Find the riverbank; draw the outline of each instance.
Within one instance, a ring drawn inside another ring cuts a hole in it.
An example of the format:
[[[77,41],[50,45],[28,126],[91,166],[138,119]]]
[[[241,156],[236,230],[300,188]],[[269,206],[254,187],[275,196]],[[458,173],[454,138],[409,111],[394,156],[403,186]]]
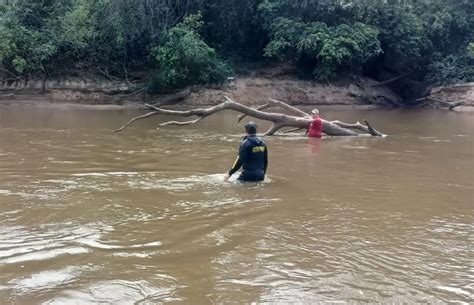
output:
[[[172,95],[150,96],[140,91],[144,84],[129,84],[124,82],[110,81],[86,81],[77,79],[0,83],[0,106],[40,107],[70,107],[86,109],[145,109],[144,103],[157,103],[163,105],[178,105],[182,107],[210,106],[222,103],[224,94],[235,100],[247,105],[265,104],[270,97],[293,105],[306,106],[331,106],[361,108],[386,107],[398,107],[402,105],[402,100],[388,87],[372,79],[366,78],[342,80],[331,83],[319,83],[312,81],[302,80],[287,74],[280,75],[277,70],[266,70],[247,75],[234,78],[225,85],[218,87],[214,86],[189,88]],[[474,83],[455,86],[434,88],[429,97],[439,101],[464,103],[455,110],[467,111],[474,110]],[[440,106],[435,103],[427,107],[435,107]]]

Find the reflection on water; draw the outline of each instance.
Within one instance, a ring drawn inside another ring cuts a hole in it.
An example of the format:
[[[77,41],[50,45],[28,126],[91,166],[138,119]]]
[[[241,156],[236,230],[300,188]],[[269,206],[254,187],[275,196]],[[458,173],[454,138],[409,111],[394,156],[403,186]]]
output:
[[[366,118],[390,136],[386,138],[344,138],[308,139],[301,133],[266,139],[270,149],[269,179],[265,183],[250,185],[227,184],[222,180],[236,155],[242,128],[234,123],[236,115],[230,112],[212,117],[194,126],[156,130],[157,121],[143,122],[119,135],[112,131],[137,112],[130,111],[97,111],[3,108],[0,114],[0,304],[144,304],[160,302],[219,303],[282,302],[377,302],[474,303],[472,246],[474,233],[474,144],[473,114],[435,111],[324,111],[325,118],[351,121]]]

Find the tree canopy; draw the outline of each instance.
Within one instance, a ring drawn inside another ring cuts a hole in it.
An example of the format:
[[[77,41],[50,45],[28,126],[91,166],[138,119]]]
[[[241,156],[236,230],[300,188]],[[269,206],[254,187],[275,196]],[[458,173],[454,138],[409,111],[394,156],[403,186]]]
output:
[[[221,83],[245,62],[267,63],[284,61],[295,65],[315,79],[330,80],[348,74],[372,76],[382,70],[398,74],[408,73],[418,80],[442,83],[474,81],[474,1],[468,0],[176,0],[169,1],[149,0],[0,0],[0,75],[5,79],[47,78],[62,75],[101,75],[111,78],[130,80],[144,78],[150,81],[149,90],[153,92],[169,92],[193,84]]]

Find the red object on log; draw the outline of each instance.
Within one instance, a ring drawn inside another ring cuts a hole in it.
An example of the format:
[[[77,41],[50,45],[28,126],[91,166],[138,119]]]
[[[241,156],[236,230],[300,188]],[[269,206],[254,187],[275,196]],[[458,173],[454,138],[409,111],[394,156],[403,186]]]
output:
[[[320,138],[322,137],[323,126],[321,118],[318,116],[316,117],[315,117],[310,125],[309,131],[308,134],[309,137]]]

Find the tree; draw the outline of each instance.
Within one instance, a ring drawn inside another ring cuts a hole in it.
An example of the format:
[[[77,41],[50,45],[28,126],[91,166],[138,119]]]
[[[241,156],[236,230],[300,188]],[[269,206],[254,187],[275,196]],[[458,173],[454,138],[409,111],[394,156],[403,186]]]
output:
[[[2,41],[0,45],[0,60],[4,66],[21,76],[30,78],[38,75],[43,78],[55,72],[58,57],[66,60],[68,51],[74,54],[87,45],[87,41],[93,34],[86,26],[86,18],[81,5],[75,7],[72,1],[44,1],[18,0],[6,4],[0,14],[0,29]]]
[[[308,129],[313,119],[310,115],[281,101],[271,100],[269,104],[262,105],[254,109],[232,100],[226,96],[226,101],[218,105],[208,108],[201,108],[184,111],[163,109],[149,104],[146,105],[153,110],[139,117],[135,117],[115,131],[119,133],[138,120],[144,119],[161,114],[168,115],[173,115],[186,117],[195,116],[199,118],[189,121],[171,121],[159,124],[160,127],[171,125],[183,126],[195,124],[206,117],[218,112],[225,110],[233,110],[252,117],[272,122],[272,125],[265,134],[269,136],[273,135],[279,130],[286,127],[296,127],[296,130],[304,129]],[[350,124],[338,121],[330,121],[322,120],[324,133],[331,136],[360,136],[360,134],[349,129],[354,129],[362,131],[367,135],[378,136],[384,136],[382,133],[371,127],[369,123],[365,120],[366,126],[360,123]],[[272,106],[278,106],[289,112],[294,114],[290,115],[279,113],[271,113],[262,111]],[[243,117],[241,115],[239,122]]]
[[[374,28],[361,23],[355,23],[350,26],[346,24],[329,27],[324,23],[318,22],[304,23],[282,18],[274,22],[271,27],[271,35],[272,39],[265,49],[265,55],[271,57],[277,57],[281,59],[289,58],[312,63],[313,73],[316,79],[326,80],[335,77],[337,71],[359,71],[364,63],[381,52],[379,41],[377,39],[378,31]]]
[[[348,74],[371,76],[383,81],[402,75],[409,75],[402,81],[449,83],[459,81],[473,81],[471,72],[457,69],[470,64],[468,47],[474,40],[474,0],[257,0],[63,0],[2,0],[0,7],[0,78],[43,78],[56,76],[99,75],[112,79],[138,80],[147,81],[154,75],[155,92],[166,92],[189,85],[222,82],[223,76],[229,74],[229,65],[218,58],[231,59],[237,67],[250,60],[262,64],[274,61],[285,60],[295,64],[299,71],[308,72],[315,78],[325,80]],[[184,28],[185,18],[201,12],[199,29]],[[203,73],[194,72],[192,77],[178,75],[199,66]],[[172,48],[183,51],[170,62]]]
[[[462,50],[461,50],[456,54],[450,54],[443,57],[439,53],[432,62],[429,67],[429,71],[427,79],[437,84],[446,84],[468,82],[474,81],[474,55],[473,48],[474,44],[471,43]]]
[[[179,89],[189,85],[212,83],[223,83],[232,72],[225,62],[219,59],[214,49],[210,48],[201,38],[199,31],[203,25],[200,14],[188,15],[183,21],[171,29],[166,36],[166,42],[162,45],[153,48],[152,53],[159,65],[159,69],[153,78],[149,86],[149,92],[155,92],[164,93]]]
[[[389,67],[393,70],[406,72],[406,69],[416,67],[419,62],[422,61],[423,52],[431,45],[427,38],[422,22],[411,9],[408,9],[402,5],[398,4],[394,5],[378,4],[378,5],[358,7],[356,18],[379,29],[379,37],[384,57],[383,64]]]
[[[265,30],[262,26],[262,19],[259,13],[258,8],[262,0],[196,0],[190,2],[190,9],[195,12],[197,11],[202,12],[204,25],[202,33],[204,40],[212,47],[217,49],[222,53],[234,58],[248,60],[262,60],[262,51],[267,39],[267,34]]]

